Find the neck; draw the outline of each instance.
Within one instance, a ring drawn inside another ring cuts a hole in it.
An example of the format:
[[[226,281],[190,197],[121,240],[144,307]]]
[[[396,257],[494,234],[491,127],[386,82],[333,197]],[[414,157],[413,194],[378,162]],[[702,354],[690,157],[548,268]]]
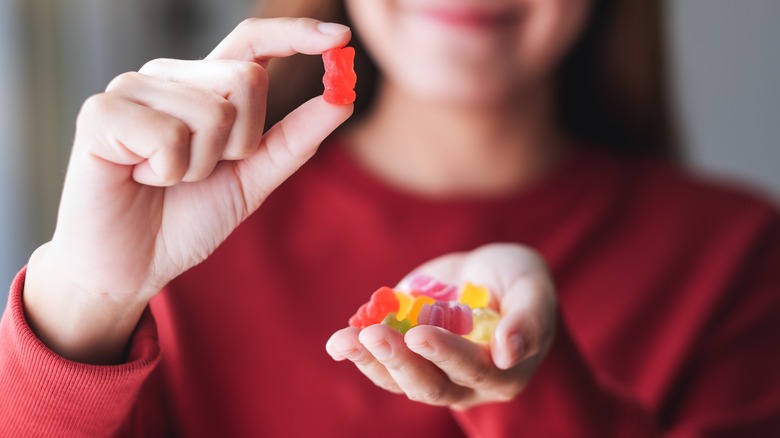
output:
[[[410,192],[436,197],[496,197],[515,192],[538,179],[553,166],[562,148],[554,122],[552,93],[543,89],[507,103],[478,106],[459,106],[415,99],[385,83],[379,90],[373,110],[346,130],[349,152],[370,171],[389,183]]]

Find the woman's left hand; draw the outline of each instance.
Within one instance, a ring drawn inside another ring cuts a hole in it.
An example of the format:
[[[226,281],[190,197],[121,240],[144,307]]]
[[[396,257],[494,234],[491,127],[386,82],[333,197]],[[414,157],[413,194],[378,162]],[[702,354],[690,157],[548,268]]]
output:
[[[557,303],[554,285],[540,256],[528,248],[515,244],[490,244],[469,252],[444,255],[421,266],[414,272],[422,272],[448,283],[460,285],[467,281],[488,287],[500,310],[501,319],[488,345],[476,343],[438,327],[423,325],[412,328],[404,335],[383,324],[372,325],[361,330],[352,326],[333,333],[326,346],[328,353],[337,361],[348,359],[365,375],[378,386],[392,392],[406,395],[409,399],[432,405],[447,406],[456,410],[464,410],[483,403],[507,401],[518,395],[529,381],[552,344],[556,325]]]

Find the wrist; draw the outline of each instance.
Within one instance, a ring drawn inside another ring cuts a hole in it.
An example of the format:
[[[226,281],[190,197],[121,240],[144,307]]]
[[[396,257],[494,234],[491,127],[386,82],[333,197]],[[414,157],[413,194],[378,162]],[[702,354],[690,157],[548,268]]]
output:
[[[62,273],[66,270],[64,264],[53,262],[47,250],[49,246],[45,245],[34,252],[28,264],[22,299],[26,319],[30,327],[39,339],[54,352],[70,360],[83,363],[102,364],[118,363],[123,361],[127,344],[148,302],[125,296],[118,297],[107,293],[87,290]]]

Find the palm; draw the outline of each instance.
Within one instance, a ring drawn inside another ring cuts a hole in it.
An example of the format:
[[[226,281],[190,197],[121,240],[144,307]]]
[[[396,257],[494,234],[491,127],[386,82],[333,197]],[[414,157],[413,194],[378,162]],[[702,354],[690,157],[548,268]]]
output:
[[[203,260],[221,243],[243,218],[240,186],[230,164],[218,168],[210,178],[196,183],[181,184],[171,187],[154,187],[137,183],[128,176],[119,184],[97,185],[83,185],[78,182],[67,181],[62,199],[76,198],[78,212],[64,204],[60,214],[57,237],[52,243],[52,250],[67,252],[71,260],[78,261],[78,266],[71,270],[77,281],[89,281],[98,283],[88,289],[116,290],[116,285],[122,285],[118,293],[152,295],[173,277]],[[79,214],[80,210],[93,212],[86,219]]]
[[[201,262],[213,252],[217,247],[257,206],[249,204],[235,164],[230,162],[222,162],[208,179],[196,183],[182,184],[165,189],[159,201],[155,200],[155,209],[159,218],[159,223],[155,237],[153,258],[155,271],[162,273],[164,278],[169,278]]]
[[[505,401],[517,395],[529,380],[551,345],[555,326],[557,304],[554,287],[541,258],[529,249],[516,244],[489,244],[466,253],[454,253],[441,256],[421,266],[418,270],[454,285],[469,281],[490,287],[503,316],[491,339],[490,347],[480,345],[436,327],[422,325],[412,328],[404,336],[385,324],[377,324],[361,329],[350,327],[336,331],[325,346],[335,360],[353,360],[360,371],[377,385],[392,392],[405,394],[411,399],[434,405],[444,405],[459,410],[490,402]],[[384,345],[390,347],[384,351],[376,348]]]

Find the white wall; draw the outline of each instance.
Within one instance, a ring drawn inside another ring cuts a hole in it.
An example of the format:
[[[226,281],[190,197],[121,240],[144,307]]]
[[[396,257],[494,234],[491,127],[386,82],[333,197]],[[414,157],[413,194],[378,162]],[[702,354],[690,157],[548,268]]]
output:
[[[672,0],[667,2],[668,6],[671,43],[680,113],[687,130],[687,146],[694,164],[704,170],[737,179],[764,191],[777,202],[780,197],[780,0]]]
[[[101,91],[112,78],[123,71],[138,69],[144,62],[155,57],[202,57],[250,11],[250,0],[0,0],[0,311],[5,306],[8,286],[15,273],[23,266],[32,250],[49,239],[53,231],[57,206],[76,116],[82,102],[90,95]],[[26,127],[33,119],[36,126]]]
[[[20,50],[22,46],[18,21],[20,0],[0,0],[0,310],[5,306],[5,293],[14,275],[26,260],[32,238],[28,220],[30,216],[25,188],[25,174],[29,172],[28,155],[23,147],[25,127],[22,115],[25,110],[21,96],[21,86],[24,76],[22,67]]]

